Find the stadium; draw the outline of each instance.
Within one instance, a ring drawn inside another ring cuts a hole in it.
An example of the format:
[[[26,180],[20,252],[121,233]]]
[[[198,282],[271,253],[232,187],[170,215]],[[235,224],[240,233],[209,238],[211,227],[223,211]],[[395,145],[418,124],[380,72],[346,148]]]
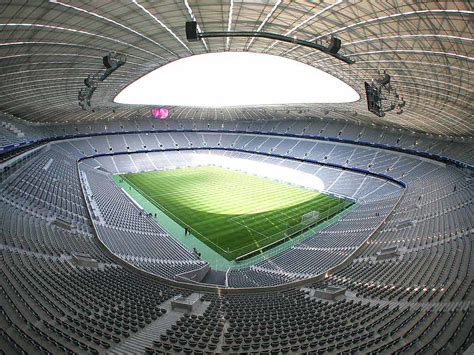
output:
[[[474,114],[472,89],[474,12],[469,1],[421,1],[145,0],[122,1],[16,0],[0,2],[0,227],[1,271],[0,354],[474,354],[474,275]]]

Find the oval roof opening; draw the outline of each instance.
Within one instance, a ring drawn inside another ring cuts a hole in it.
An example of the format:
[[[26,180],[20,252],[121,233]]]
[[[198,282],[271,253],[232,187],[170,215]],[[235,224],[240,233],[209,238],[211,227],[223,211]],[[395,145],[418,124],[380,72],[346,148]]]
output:
[[[360,96],[353,88],[334,76],[311,66],[288,58],[265,54],[246,52],[222,52],[190,56],[170,63],[152,71],[129,85],[114,98],[114,102],[124,104],[159,105],[204,107],[247,106],[262,105],[329,103],[344,103],[358,101]]]

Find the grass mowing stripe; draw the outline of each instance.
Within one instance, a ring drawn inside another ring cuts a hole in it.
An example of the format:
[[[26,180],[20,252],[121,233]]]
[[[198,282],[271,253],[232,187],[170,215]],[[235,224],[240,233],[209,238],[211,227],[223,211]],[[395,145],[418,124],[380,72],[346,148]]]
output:
[[[282,238],[289,227],[296,225],[301,222],[301,216],[308,212],[316,210],[323,216],[331,216],[347,206],[343,199],[323,194],[291,185],[221,168],[211,167],[199,167],[143,173],[122,175],[130,184],[134,186],[151,202],[160,208],[180,225],[189,227],[194,235],[228,260],[232,260],[239,256],[271,243]]]

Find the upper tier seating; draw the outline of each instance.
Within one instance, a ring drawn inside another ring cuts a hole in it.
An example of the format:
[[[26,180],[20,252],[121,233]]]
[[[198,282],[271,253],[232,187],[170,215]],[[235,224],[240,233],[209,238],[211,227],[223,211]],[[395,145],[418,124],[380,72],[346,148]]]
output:
[[[128,121],[116,121],[105,123],[88,123],[76,126],[70,125],[58,125],[37,127],[29,125],[25,122],[0,113],[0,120],[16,125],[26,135],[22,138],[15,137],[0,143],[0,147],[7,146],[12,143],[24,143],[41,139],[47,139],[83,135],[145,131],[168,130],[225,131],[230,132],[235,131],[273,133],[277,134],[340,139],[345,139],[355,142],[384,145],[391,147],[400,148],[447,157],[473,165],[474,161],[474,149],[471,141],[467,140],[456,141],[452,140],[443,140],[436,136],[415,134],[401,130],[397,132],[383,127],[366,127],[344,122],[333,121],[326,117],[320,120],[315,119],[294,121],[288,120],[266,122],[262,121],[247,122],[210,120],[197,123],[193,120],[182,120],[176,119],[158,123],[149,119],[136,119]],[[131,151],[146,147],[149,140],[139,137],[134,144],[128,146]],[[114,137],[106,140],[107,148],[113,150],[118,146],[123,145],[119,138]],[[186,144],[186,140],[178,139],[179,143]],[[2,136],[6,138],[8,134],[2,131]],[[267,146],[273,146],[270,140]],[[163,144],[168,145],[168,141]],[[291,146],[287,148],[291,150]]]

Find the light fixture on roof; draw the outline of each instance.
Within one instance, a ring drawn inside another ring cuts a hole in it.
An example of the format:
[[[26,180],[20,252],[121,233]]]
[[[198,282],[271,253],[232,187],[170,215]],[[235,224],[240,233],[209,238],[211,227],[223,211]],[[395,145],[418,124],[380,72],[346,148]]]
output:
[[[85,86],[90,88],[97,87],[99,82],[99,77],[98,79],[97,75],[88,75],[88,76],[84,81]]]
[[[366,82],[364,83],[366,94],[368,109],[371,112],[380,117],[384,117],[386,112],[394,111],[395,109],[397,114],[402,114],[406,103],[402,96],[401,98],[395,89],[392,85],[391,80],[391,76],[384,70],[383,74],[377,78],[373,79],[370,83]]]
[[[126,63],[126,56],[122,54],[114,52],[110,52],[109,54],[103,57],[103,63],[106,69],[107,69],[105,73],[104,72],[105,77],[103,80],[115,70]],[[109,73],[106,72],[109,71]]]
[[[85,87],[80,90],[78,94],[78,103],[80,107],[84,110],[91,108],[91,100],[92,96],[99,85],[99,83],[103,81],[116,70],[120,67],[126,63],[126,55],[114,52],[110,52],[105,56],[103,58],[103,64],[106,68],[104,72],[100,71],[93,74],[89,74],[85,80],[84,78],[84,83]],[[93,109],[92,112],[96,112]]]
[[[197,21],[187,21],[185,27],[186,37],[189,42],[193,42],[201,40],[203,38],[228,37],[245,37],[254,38],[254,37],[271,39],[299,45],[319,50],[328,54],[335,58],[340,60],[348,64],[353,64],[355,61],[345,56],[338,53],[341,47],[341,40],[335,37],[330,38],[328,48],[318,43],[298,39],[296,36],[291,37],[279,34],[259,31],[228,31],[206,32],[198,32],[197,27]]]
[[[340,39],[335,37],[331,37],[329,41],[329,44],[327,49],[330,53],[335,54],[340,50],[341,46],[341,41]],[[349,64],[351,64],[350,62]]]

